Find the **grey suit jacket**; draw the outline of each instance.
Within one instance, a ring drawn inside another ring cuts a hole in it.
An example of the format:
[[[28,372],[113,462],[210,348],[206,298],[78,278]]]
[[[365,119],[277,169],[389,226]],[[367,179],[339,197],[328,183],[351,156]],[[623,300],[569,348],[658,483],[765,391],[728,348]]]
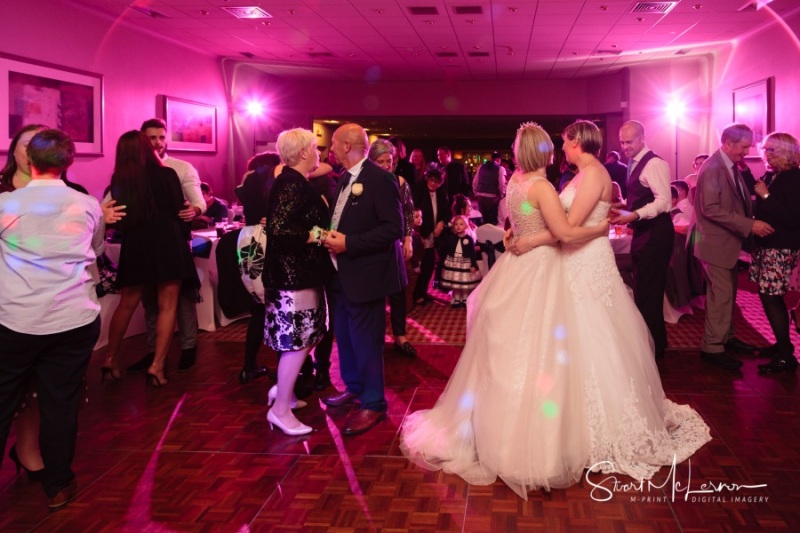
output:
[[[699,170],[694,208],[696,217],[693,237],[695,242],[694,255],[702,261],[717,266],[730,269],[735,266],[744,241],[751,233],[754,220],[746,214],[752,212],[751,200],[749,196],[745,198],[746,206],[742,201],[730,169],[726,168],[725,163],[718,148]]]

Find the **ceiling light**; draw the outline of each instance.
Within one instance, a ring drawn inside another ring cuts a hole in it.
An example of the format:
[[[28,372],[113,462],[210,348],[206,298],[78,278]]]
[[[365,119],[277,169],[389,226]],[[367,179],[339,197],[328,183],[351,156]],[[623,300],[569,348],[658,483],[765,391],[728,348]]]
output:
[[[273,16],[257,6],[251,6],[249,7],[222,7],[220,8],[237,18],[244,19],[251,19],[270,18]]]

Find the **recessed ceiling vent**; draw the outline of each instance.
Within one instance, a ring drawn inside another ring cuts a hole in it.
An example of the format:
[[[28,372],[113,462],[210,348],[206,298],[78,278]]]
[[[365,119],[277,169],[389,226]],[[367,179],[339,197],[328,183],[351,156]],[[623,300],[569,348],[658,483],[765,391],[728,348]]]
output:
[[[440,52],[435,54],[437,57],[446,58],[451,58],[456,57],[459,55],[455,52]]]
[[[622,50],[614,49],[599,49],[594,52],[594,55],[620,55],[622,52]]]
[[[681,50],[677,50],[674,55],[685,55],[691,52],[693,50],[691,49],[679,49]]]
[[[250,59],[252,59],[256,56],[253,53],[249,52],[240,52],[241,55]]]
[[[166,15],[153,9],[148,8],[139,6],[129,6],[129,8],[138,12],[146,16],[153,18],[171,18]]]
[[[673,2],[639,2],[631,9],[630,13],[640,13],[665,14],[670,12],[679,2],[675,1]]]
[[[490,56],[489,52],[469,52],[468,55],[470,57],[488,57]]]
[[[437,7],[412,6],[411,6],[408,9],[411,15],[440,15]]]
[[[332,53],[328,52],[310,52],[306,55],[311,58],[333,58],[334,56]]]
[[[459,15],[479,15],[483,14],[482,6],[454,6],[453,9],[454,14]]]
[[[250,7],[222,7],[220,8],[237,18],[242,19],[255,19],[272,18],[272,15],[257,6],[252,6]]]

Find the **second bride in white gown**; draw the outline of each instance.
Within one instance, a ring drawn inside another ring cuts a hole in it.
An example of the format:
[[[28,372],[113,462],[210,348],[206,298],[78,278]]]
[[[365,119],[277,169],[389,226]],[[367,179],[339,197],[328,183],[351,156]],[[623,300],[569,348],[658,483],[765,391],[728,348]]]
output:
[[[556,193],[544,178],[544,167],[552,156],[553,147],[548,134],[535,124],[521,126],[515,142],[515,156],[523,173],[515,175],[509,184],[508,201],[515,241],[510,247],[513,253],[504,253],[468,301],[468,336],[462,355],[446,388],[433,409],[411,413],[402,427],[401,449],[408,458],[423,467],[457,474],[473,485],[486,485],[500,478],[524,499],[533,488],[565,488],[579,481],[585,469],[624,473],[638,479],[648,479],[663,465],[684,460],[710,439],[707,426],[691,407],[677,405],[664,398],[646,326],[621,281],[607,237],[606,219],[611,185],[606,188],[602,176],[585,181],[587,194],[575,201],[574,191],[564,195],[565,206],[584,216],[574,227],[568,224]],[[599,171],[593,164],[573,180],[578,186],[584,177]],[[554,236],[566,242],[601,236],[587,242],[553,245]],[[587,206],[596,192],[595,205]]]

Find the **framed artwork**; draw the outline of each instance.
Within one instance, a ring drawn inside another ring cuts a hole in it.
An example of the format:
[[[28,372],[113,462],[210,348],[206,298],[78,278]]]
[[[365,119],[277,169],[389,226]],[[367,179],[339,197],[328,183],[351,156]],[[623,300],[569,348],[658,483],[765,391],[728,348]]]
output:
[[[163,117],[167,124],[168,150],[176,151],[217,152],[217,119],[216,106],[205,104],[168,96],[161,96],[163,103]]]
[[[66,132],[76,144],[77,153],[83,155],[101,155],[103,151],[103,77],[97,74],[0,53],[0,144],[0,151],[7,151],[12,138],[21,127],[30,124],[42,124]]]
[[[764,137],[774,130],[774,78],[771,77],[740,88],[733,90],[733,121],[747,125],[754,131],[754,146],[763,141]]]

